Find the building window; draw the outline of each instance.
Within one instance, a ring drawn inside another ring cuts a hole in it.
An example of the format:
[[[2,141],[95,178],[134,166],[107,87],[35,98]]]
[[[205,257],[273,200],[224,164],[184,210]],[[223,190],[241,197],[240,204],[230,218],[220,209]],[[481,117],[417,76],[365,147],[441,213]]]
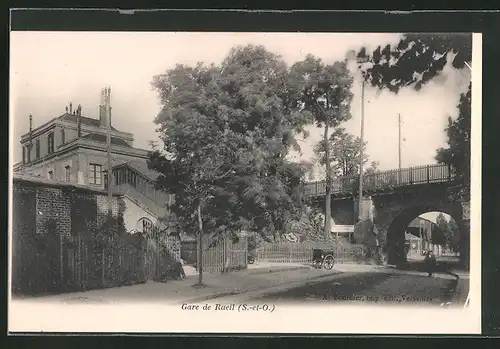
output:
[[[118,185],[119,183],[119,170],[113,170],[113,181],[114,185]]]
[[[148,235],[154,232],[154,227],[153,223],[150,219],[146,217],[143,217],[139,219],[137,223],[136,229],[141,233]]]
[[[36,159],[39,159],[40,157],[40,140],[38,139],[37,138],[35,142],[36,154]]]
[[[61,143],[64,144],[65,144],[65,132],[64,128],[62,129],[61,130]]]
[[[65,166],[65,178],[66,182],[70,182],[71,180],[71,168],[68,164],[68,166]]]
[[[104,188],[107,189],[108,189],[108,177],[106,169],[104,172],[103,170],[103,172]]]
[[[51,170],[49,171],[48,172],[48,179],[53,180],[54,175],[53,177],[53,171]]]
[[[23,146],[22,149],[22,160],[23,164],[26,164],[26,147]]]
[[[48,134],[48,154],[52,154],[54,151],[54,133],[52,132]]]
[[[30,145],[26,147],[27,159],[27,160],[28,165],[31,161],[31,147]]]
[[[102,183],[102,166],[97,164],[90,164],[89,169],[89,183],[92,184],[101,185]]]

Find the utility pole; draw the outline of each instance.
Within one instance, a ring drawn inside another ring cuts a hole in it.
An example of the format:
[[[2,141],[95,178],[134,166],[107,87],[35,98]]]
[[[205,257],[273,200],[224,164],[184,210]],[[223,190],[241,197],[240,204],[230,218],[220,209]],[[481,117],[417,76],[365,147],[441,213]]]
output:
[[[362,198],[363,200],[363,173],[364,141],[364,99],[365,81],[363,76],[361,91],[361,125],[360,140],[361,138],[360,147],[360,162],[359,167],[360,171],[359,176],[359,200],[358,217],[360,221],[362,219],[363,203]]]
[[[107,155],[108,159],[107,174],[107,180],[108,202],[108,208],[109,228],[111,231],[112,213],[112,207],[113,201],[112,190],[111,185],[112,187],[112,163],[111,140],[111,127],[110,98],[110,94],[111,90],[109,86],[105,90],[105,112],[107,115]]]
[[[401,114],[398,114],[398,185],[401,181],[401,138]]]
[[[424,241],[422,227],[421,221],[419,218],[419,234],[421,247],[421,251],[425,250],[424,249]]]

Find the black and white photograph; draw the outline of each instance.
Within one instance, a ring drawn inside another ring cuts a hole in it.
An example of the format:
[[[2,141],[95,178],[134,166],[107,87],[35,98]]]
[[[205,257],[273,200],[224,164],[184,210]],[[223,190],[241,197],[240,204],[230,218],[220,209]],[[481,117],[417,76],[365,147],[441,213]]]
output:
[[[480,226],[481,154],[481,34],[466,33],[320,33],[11,31],[10,37],[10,209],[9,331],[88,332],[359,333],[479,333],[481,324]]]

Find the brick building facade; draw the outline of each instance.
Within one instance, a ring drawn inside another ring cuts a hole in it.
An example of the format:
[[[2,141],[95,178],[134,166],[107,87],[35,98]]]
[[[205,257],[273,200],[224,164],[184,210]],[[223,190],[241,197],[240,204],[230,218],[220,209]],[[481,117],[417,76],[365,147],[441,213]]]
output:
[[[142,222],[148,221],[164,230],[169,234],[176,231],[174,219],[165,219],[168,215],[167,204],[172,201],[172,196],[155,188],[155,181],[158,173],[149,169],[147,165],[148,151],[134,147],[134,134],[120,131],[113,127],[111,121],[111,88],[106,88],[101,91],[101,99],[98,118],[84,116],[80,105],[74,109],[71,102],[63,114],[37,127],[33,127],[33,119],[30,114],[30,130],[21,137],[23,157],[22,162],[14,166],[14,172],[47,180],[84,186],[93,191],[103,191],[107,186],[108,153],[107,140],[108,129],[110,133],[111,166],[113,177],[111,184],[113,191],[121,194],[129,209],[124,215],[124,219],[127,231],[133,233],[137,231],[143,232]],[[105,199],[96,199],[99,205],[107,204]]]
[[[93,190],[87,187],[72,184],[60,183],[53,181],[33,177],[20,174],[15,174],[13,180],[13,198],[15,201],[19,194],[31,195],[35,198],[36,228],[36,234],[47,234],[47,221],[54,220],[57,224],[56,229],[59,234],[66,235],[71,234],[72,228],[72,215],[73,217],[72,206],[76,200],[87,200],[95,203],[96,207],[96,223],[101,224],[105,222],[108,213],[107,209],[108,201],[107,193],[101,190]],[[123,217],[126,208],[119,209],[124,205],[123,198],[118,193],[113,196],[113,217]],[[21,219],[31,212],[12,212],[13,220]]]
[[[120,229],[121,224],[115,223],[113,235],[105,234],[109,237],[105,245],[92,234],[102,232],[99,228],[106,222],[108,213],[108,197],[105,191],[74,184],[64,183],[17,173],[13,175],[12,198],[11,242],[12,288],[14,293],[23,293],[38,294],[118,286],[151,280],[173,267],[180,259],[180,239],[175,235],[152,236],[139,234],[131,235]],[[127,215],[127,204],[122,195],[117,193],[113,195],[113,216],[118,222]],[[97,231],[90,232],[90,226],[97,227]]]

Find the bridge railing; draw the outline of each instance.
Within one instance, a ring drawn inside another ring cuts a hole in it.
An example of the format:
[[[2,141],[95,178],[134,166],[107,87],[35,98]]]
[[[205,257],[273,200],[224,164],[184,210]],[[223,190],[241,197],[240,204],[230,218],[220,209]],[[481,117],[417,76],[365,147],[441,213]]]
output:
[[[416,184],[450,182],[454,177],[454,171],[447,165],[438,164],[436,165],[431,165],[392,170],[368,174],[363,175],[363,190],[373,190],[407,186]],[[332,184],[332,194],[336,194],[352,192],[358,190],[359,176],[347,176],[333,179]],[[319,181],[306,184],[304,188],[306,196],[318,196],[326,194],[326,181]]]

